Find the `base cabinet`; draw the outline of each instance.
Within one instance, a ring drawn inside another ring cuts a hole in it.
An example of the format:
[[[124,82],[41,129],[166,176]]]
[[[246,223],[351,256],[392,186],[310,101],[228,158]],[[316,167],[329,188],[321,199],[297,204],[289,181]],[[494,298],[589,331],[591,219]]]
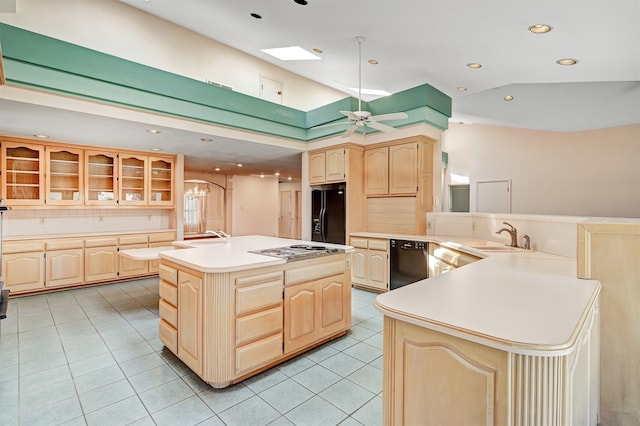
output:
[[[352,283],[359,286],[378,291],[387,291],[389,288],[389,240],[385,239],[355,237],[351,237],[350,242],[355,249],[353,254]]]
[[[599,310],[597,303],[592,307],[575,349],[567,355],[555,355],[550,350],[548,356],[519,354],[483,345],[385,316],[384,322],[383,425],[503,425],[526,426],[567,425],[598,425],[599,367],[598,363],[599,331]]]
[[[339,255],[299,261],[287,264],[226,273],[203,273],[175,264],[163,258],[160,265],[160,340],[192,370],[213,387],[223,388],[253,375],[345,333],[351,324],[351,289],[350,270],[346,269],[351,254]]]
[[[55,287],[80,284],[84,282],[84,252],[81,247],[76,249],[47,251],[46,262],[46,287]]]
[[[3,278],[5,282],[5,288],[10,289],[12,293],[17,293],[43,289],[45,284],[45,266],[44,243],[31,243],[7,245],[6,244],[2,258],[2,264]]]

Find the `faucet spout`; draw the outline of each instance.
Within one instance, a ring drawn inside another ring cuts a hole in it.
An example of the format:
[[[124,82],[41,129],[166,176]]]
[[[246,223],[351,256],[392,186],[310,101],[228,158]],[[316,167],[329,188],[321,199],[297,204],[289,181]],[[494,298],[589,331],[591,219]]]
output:
[[[505,231],[508,232],[511,238],[511,242],[509,246],[514,247],[518,247],[517,244],[517,229],[510,224],[506,222],[503,222],[504,225],[508,226],[508,228],[502,228],[497,231],[496,230],[496,234],[500,234]]]

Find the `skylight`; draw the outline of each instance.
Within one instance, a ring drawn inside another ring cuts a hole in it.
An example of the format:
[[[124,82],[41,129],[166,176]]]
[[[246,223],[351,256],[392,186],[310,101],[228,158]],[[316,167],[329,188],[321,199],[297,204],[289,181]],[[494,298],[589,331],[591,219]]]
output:
[[[380,96],[388,96],[392,94],[384,90],[376,89],[366,89],[364,88],[360,90],[363,95]],[[349,88],[349,90],[353,91],[357,93],[358,93],[358,88]]]
[[[295,60],[320,60],[321,58],[306,50],[298,46],[292,46],[288,47],[265,49],[261,49],[261,51],[277,58],[284,61]]]

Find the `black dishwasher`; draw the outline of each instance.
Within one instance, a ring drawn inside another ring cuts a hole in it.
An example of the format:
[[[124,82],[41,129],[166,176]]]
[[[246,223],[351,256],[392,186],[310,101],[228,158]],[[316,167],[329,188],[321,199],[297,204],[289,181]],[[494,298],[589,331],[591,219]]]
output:
[[[428,278],[428,243],[420,241],[400,240],[390,239],[390,289],[392,290],[424,279]]]

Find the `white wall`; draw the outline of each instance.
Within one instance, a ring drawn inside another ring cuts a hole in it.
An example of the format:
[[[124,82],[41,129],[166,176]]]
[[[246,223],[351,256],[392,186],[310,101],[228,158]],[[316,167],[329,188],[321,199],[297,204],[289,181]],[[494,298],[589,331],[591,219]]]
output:
[[[289,72],[176,25],[115,0],[17,0],[17,13],[0,13],[1,22],[153,67],[202,81],[211,80],[233,86],[236,91],[258,98],[261,74],[284,83],[283,104],[304,111],[318,107],[346,97],[346,94]]]
[[[237,236],[244,235],[255,235],[278,236],[279,194],[278,179],[273,177],[233,176],[232,181],[232,216],[231,235]]]
[[[476,210],[476,182],[480,180],[511,179],[512,184],[511,201],[511,213],[611,217],[640,217],[640,125],[635,125],[573,133],[562,133],[492,126],[451,124],[450,128],[445,132],[443,149],[449,153],[448,181],[451,173],[469,176],[471,185],[471,212]]]

